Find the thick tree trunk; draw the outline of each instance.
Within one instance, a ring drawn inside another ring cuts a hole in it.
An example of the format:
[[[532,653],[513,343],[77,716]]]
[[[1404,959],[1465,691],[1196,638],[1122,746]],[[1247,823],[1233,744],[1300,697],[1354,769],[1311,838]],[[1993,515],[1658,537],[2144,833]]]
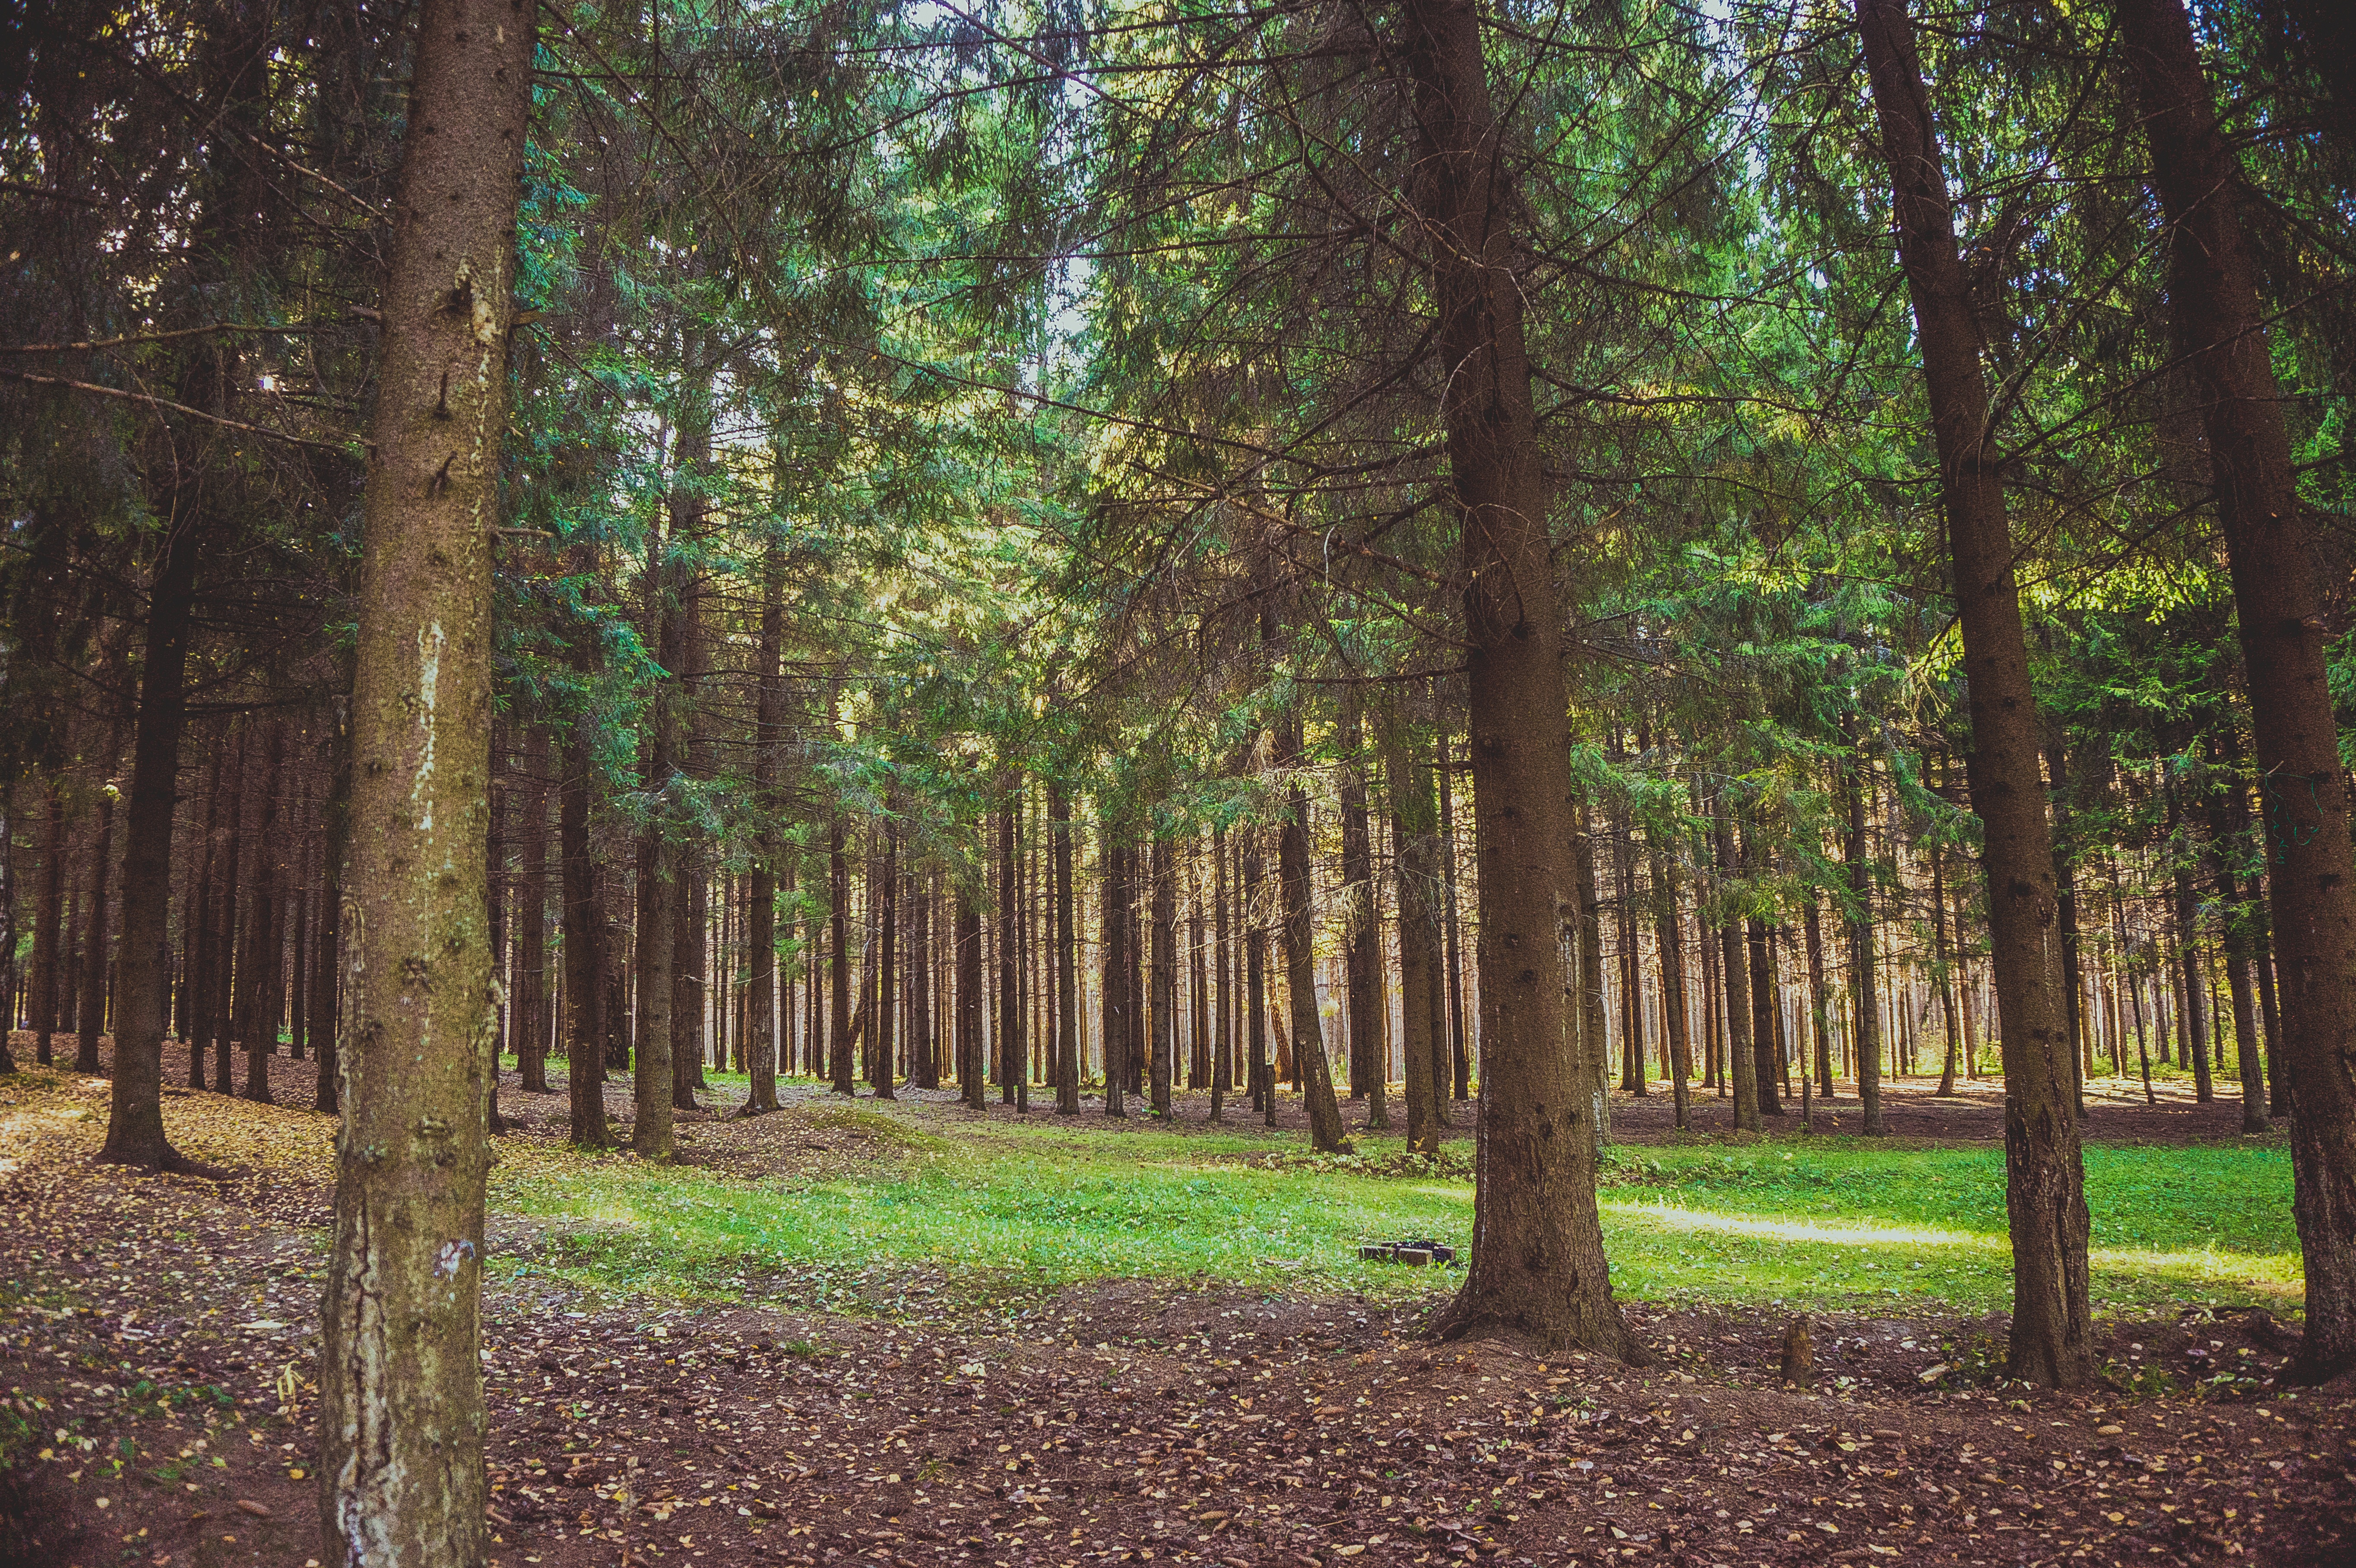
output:
[[[185,670],[199,548],[198,522],[193,516],[168,520],[150,591],[126,827],[123,878],[123,912],[109,1125],[102,1160],[185,1171],[194,1166],[167,1141],[161,1119],[162,1048],[169,1020],[171,976],[168,934],[172,847],[185,703]]]
[[[1998,460],[1987,426],[1991,411],[1967,281],[1958,256],[1948,187],[1903,0],[1858,0],[1858,12],[1894,196],[1901,254],[1912,299],[1941,464],[1941,486],[1968,681],[1973,747],[1969,768],[1973,808],[1983,826],[1991,943],[2007,1091],[2008,1207],[2015,1267],[2015,1302],[2008,1371],[2017,1378],[2064,1388],[2093,1379],[2087,1249],[2089,1225],[2076,1117],[2076,1049],[2062,985],[2054,854],[2040,765],[2039,720],[2029,674]]]
[[[506,343],[512,318],[514,227],[531,84],[534,15],[519,0],[424,0],[391,232],[358,610],[352,847],[343,913],[345,983],[337,1035],[344,1101],[321,1371],[322,1532],[344,1568],[476,1564],[487,1555],[479,1313],[487,1138],[485,1088],[494,1008],[484,897],[491,705],[491,567],[500,443],[507,424]]]
[[[1434,1326],[1444,1339],[1497,1328],[1630,1360],[1647,1359],[1612,1299],[1595,1193],[1597,1128],[1590,1124],[1561,933],[1580,912],[1571,876],[1568,707],[1540,462],[1513,239],[1504,220],[1516,208],[1504,177],[1501,130],[1491,108],[1478,10],[1471,0],[1407,0],[1398,39],[1423,144],[1418,192],[1438,321],[1451,477],[1467,578],[1465,621],[1481,925],[1478,949],[1482,1060],[1474,1235],[1466,1282]]]
[[[1782,1069],[1777,1044],[1779,980],[1768,929],[1762,918],[1753,912],[1745,922],[1745,939],[1750,968],[1753,1073],[1760,1115],[1780,1116],[1785,1114],[1781,1102]],[[1757,882],[1768,873],[1756,823],[1746,823],[1742,834],[1746,876]]]
[[[2351,863],[2347,791],[2327,672],[2327,627],[2316,577],[2315,525],[2299,502],[2257,289],[2257,270],[2235,204],[2239,176],[2221,133],[2181,0],[2120,0],[2115,9],[2152,152],[2152,183],[2170,228],[2169,294],[2173,335],[2196,382],[2238,612],[2238,627],[2276,859],[2268,879],[2279,978],[2294,1169],[2294,1208],[2306,1264],[2306,1329],[2297,1360],[2297,1375],[2317,1381],[2356,1366],[2356,863]]]

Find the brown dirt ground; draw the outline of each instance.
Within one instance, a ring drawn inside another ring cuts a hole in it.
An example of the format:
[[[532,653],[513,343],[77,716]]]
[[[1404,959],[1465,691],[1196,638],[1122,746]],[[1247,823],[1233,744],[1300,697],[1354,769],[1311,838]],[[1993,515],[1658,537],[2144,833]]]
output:
[[[960,1322],[841,1317],[779,1305],[722,1307],[584,1296],[534,1277],[486,1292],[495,1563],[566,1568],[774,1563],[817,1568],[974,1562],[1012,1568],[1151,1562],[1309,1568],[1436,1563],[2356,1563],[2356,1388],[2263,1400],[2060,1396],[1919,1381],[1933,1346],[1984,1347],[2000,1322],[1833,1317],[1813,1327],[1818,1376],[1850,1380],[1837,1392],[1785,1385],[1777,1371],[1783,1321],[1743,1311],[1629,1310],[1663,1361],[1643,1371],[1493,1343],[1437,1347],[1417,1339],[1418,1314],[1348,1296],[1285,1298],[1202,1287],[1100,1284]],[[311,1115],[183,1091],[166,1102],[169,1125],[216,1159],[254,1150],[250,1174],[224,1182],[136,1176],[88,1163],[105,1119],[102,1081],[27,1074],[0,1083],[0,1564],[216,1568],[321,1559],[309,1399],[327,1173],[266,1163],[273,1125]],[[2104,1339],[2191,1375],[2215,1365],[2280,1366],[2270,1326],[2187,1319],[2106,1325]],[[2231,1108],[2169,1104],[2104,1131],[2094,1136],[2232,1136]],[[768,1147],[813,1176],[877,1154],[817,1119]],[[1982,1096],[1921,1108],[1898,1086],[1891,1104],[1972,1138],[2001,1111]],[[308,1064],[276,1061],[272,1077],[282,1104],[308,1104]],[[543,1125],[562,1102],[513,1093],[506,1106]],[[1618,1107],[1625,1136],[1664,1101]]]

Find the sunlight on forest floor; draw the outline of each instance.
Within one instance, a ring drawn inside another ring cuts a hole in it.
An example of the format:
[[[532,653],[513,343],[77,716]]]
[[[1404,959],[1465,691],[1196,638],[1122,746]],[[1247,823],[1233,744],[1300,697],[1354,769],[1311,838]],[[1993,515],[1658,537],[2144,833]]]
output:
[[[621,1158],[510,1161],[495,1174],[493,1203],[537,1221],[534,1262],[587,1284],[727,1295],[775,1283],[851,1309],[931,1314],[969,1299],[1011,1300],[1098,1278],[1214,1278],[1267,1289],[1351,1290],[1398,1302],[1438,1296],[1459,1275],[1357,1261],[1360,1242],[1426,1236],[1462,1246],[1471,1240],[1472,1183],[1424,1174],[1405,1179],[1263,1163],[1301,1140],[1248,1125],[1176,1133],[1052,1118],[974,1120],[935,1101],[843,1106],[819,1102],[751,1124],[753,1140],[791,1147],[804,1126],[847,1125],[876,1145],[871,1161],[851,1175],[751,1181],[693,1168],[652,1169]],[[1617,1288],[1637,1298],[1908,1312],[2003,1310],[2010,1303],[2001,1149],[1988,1147],[1904,1147],[1820,1136],[1610,1150],[1601,1206]],[[2301,1289],[2287,1152],[2279,1144],[2088,1147],[2097,1310],[2148,1313],[2184,1304],[2296,1306]],[[1379,1160],[1404,1148],[1400,1138],[1359,1133],[1360,1154]]]
[[[550,1132],[499,1139],[490,1193],[496,1268],[599,1288],[714,1297],[783,1296],[845,1311],[936,1317],[1102,1279],[1214,1280],[1274,1291],[1356,1291],[1400,1305],[1438,1298],[1460,1275],[1357,1261],[1360,1242],[1428,1237],[1462,1246],[1471,1240],[1472,1183],[1430,1173],[1394,1179],[1268,1160],[1301,1153],[1300,1136],[1245,1124],[1179,1133],[1086,1118],[979,1119],[937,1099],[847,1104],[789,1086],[784,1113],[750,1121],[690,1120],[680,1129],[686,1164],[668,1168],[574,1150]],[[2003,1310],[2010,1298],[2001,1150],[1986,1145],[1903,1147],[1823,1136],[1612,1147],[1599,1198],[1617,1289],[1661,1302],[1801,1306],[1894,1314]],[[2302,1288],[2286,1148],[2275,1140],[2087,1147],[2097,1310],[2145,1315],[2183,1305],[2296,1307]],[[175,1092],[166,1099],[166,1125],[190,1154],[297,1181],[331,1180],[332,1122],[312,1112]],[[28,1158],[37,1145],[95,1147],[105,1126],[105,1081],[37,1070],[16,1077],[0,1109],[0,1163]],[[1404,1147],[1396,1136],[1358,1134],[1361,1154],[1379,1161]]]

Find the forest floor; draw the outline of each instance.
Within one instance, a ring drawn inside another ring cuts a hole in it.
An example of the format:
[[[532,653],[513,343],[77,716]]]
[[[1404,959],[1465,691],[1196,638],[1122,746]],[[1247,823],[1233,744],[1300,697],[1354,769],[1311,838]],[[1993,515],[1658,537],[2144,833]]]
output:
[[[484,1315],[497,1563],[574,1568],[749,1563],[1060,1568],[1141,1562],[1304,1568],[1421,1563],[2317,1563],[2356,1562],[2356,1387],[2282,1387],[2280,1313],[2297,1302],[2281,1136],[2240,1140],[2230,1106],[2111,1107],[2097,1083],[2088,1159],[2104,1387],[2057,1397],[2000,1381],[2002,1166],[1992,1096],[1927,1104],[1929,1083],[1891,1085],[1892,1138],[1656,1136],[1668,1101],[1619,1099],[1603,1200],[1619,1295],[1659,1362],[1644,1369],[1493,1342],[1434,1346],[1418,1330],[1459,1275],[1356,1262],[1353,1240],[1465,1237],[1471,1211],[1461,1150],[1421,1165],[1370,1136],[1349,1159],[1310,1158],[1297,1131],[1205,1124],[1191,1095],[1179,1130],[965,1110],[945,1094],[848,1105],[798,1082],[778,1116],[685,1118],[677,1168],[570,1149],[562,1095],[520,1095],[508,1081],[502,1107],[523,1125],[498,1141]],[[275,1106],[177,1089],[165,1115],[182,1149],[236,1171],[228,1180],[143,1177],[91,1163],[107,1115],[103,1080],[33,1068],[0,1085],[0,1564],[300,1565],[319,1559],[312,1371],[329,1216],[333,1123],[310,1111],[310,1064],[273,1061]],[[1779,1349],[1796,1309],[1813,1317],[1814,1382],[1785,1383]]]

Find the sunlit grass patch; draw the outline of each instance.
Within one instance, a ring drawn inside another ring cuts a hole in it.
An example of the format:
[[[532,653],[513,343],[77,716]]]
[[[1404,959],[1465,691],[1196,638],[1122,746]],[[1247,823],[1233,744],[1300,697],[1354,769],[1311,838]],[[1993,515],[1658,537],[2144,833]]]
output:
[[[1354,1290],[1392,1300],[1434,1299],[1460,1276],[1356,1260],[1360,1242],[1422,1235],[1462,1245],[1471,1240],[1472,1183],[1432,1174],[1401,1181],[1340,1168],[1272,1168],[1256,1157],[1301,1143],[1250,1123],[1181,1132],[1035,1116],[963,1120],[955,1107],[860,1104],[798,1112],[838,1118],[892,1148],[920,1147],[927,1157],[809,1181],[791,1190],[687,1168],[649,1168],[620,1157],[503,1177],[498,1201],[549,1220],[607,1221],[578,1233],[558,1223],[546,1231],[552,1264],[616,1286],[734,1295],[759,1280],[812,1305],[891,1311],[1012,1299],[1094,1279],[1213,1280],[1248,1289]],[[1617,1288],[1633,1297],[1904,1311],[2002,1309],[2011,1292],[2000,1149],[1891,1147],[1860,1139],[1799,1138],[1610,1151],[1601,1212]],[[2096,1299],[2122,1310],[2248,1298],[2286,1307],[2299,1290],[2286,1154],[2278,1146],[2089,1148]],[[1359,1136],[1360,1150],[1381,1165],[1403,1147],[1398,1137]]]

